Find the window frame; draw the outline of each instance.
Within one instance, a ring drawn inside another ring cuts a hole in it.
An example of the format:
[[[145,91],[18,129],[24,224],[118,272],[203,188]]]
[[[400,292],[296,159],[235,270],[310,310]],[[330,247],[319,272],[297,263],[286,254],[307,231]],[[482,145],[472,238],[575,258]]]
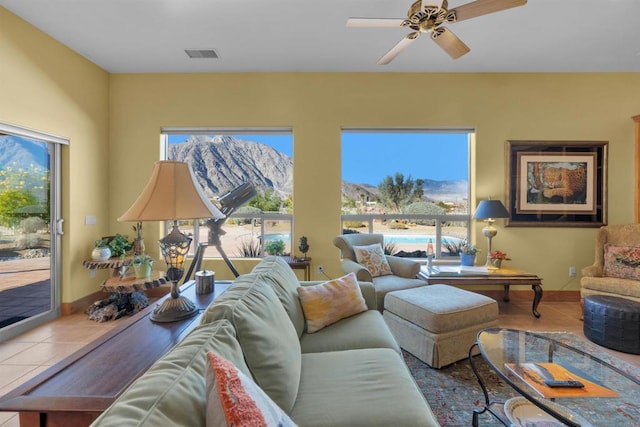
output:
[[[262,135],[287,135],[291,137],[292,151],[291,157],[293,161],[294,136],[293,128],[289,127],[162,127],[160,133],[160,159],[167,159],[170,135],[204,135],[213,136],[222,135],[239,136]],[[265,235],[265,222],[268,220],[285,221],[289,221],[289,242],[284,244],[293,250],[293,213],[263,212],[259,214],[251,214],[251,218],[253,222],[259,222],[261,227],[261,235]],[[193,221],[193,239],[188,256],[193,256],[197,247],[201,240],[202,226],[198,220]],[[224,258],[219,251],[214,251],[215,257],[210,250],[205,253],[205,258],[220,259]],[[233,213],[227,219],[240,219],[247,218],[247,214],[241,214]],[[164,222],[164,233],[168,233],[172,224],[168,222]],[[265,257],[264,244],[260,244],[260,252],[259,257]],[[250,257],[231,255],[229,259],[249,259]],[[224,194],[220,194],[216,197],[218,198]]]
[[[471,227],[472,215],[471,211],[472,189],[472,151],[476,133],[475,129],[463,127],[457,128],[386,128],[364,127],[350,127],[341,129],[341,155],[344,156],[343,137],[344,133],[370,133],[393,134],[419,134],[423,133],[434,134],[442,134],[451,133],[467,135],[467,172],[466,213],[462,214],[458,213],[454,214],[435,215],[393,214],[386,213],[380,214],[347,214],[341,213],[341,226],[343,230],[345,221],[362,221],[367,223],[367,233],[374,233],[373,220],[435,220],[435,235],[434,250],[436,259],[443,261],[442,229],[445,222],[466,222],[466,233],[465,240],[471,243]],[[443,259],[459,260],[459,253]],[[341,183],[342,180],[344,163],[341,163]]]

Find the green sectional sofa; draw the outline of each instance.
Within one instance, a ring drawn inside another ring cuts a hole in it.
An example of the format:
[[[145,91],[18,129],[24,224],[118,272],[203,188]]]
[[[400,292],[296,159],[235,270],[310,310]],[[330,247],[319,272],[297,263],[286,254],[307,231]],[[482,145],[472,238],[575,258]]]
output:
[[[368,310],[341,320],[311,334],[305,331],[305,318],[297,291],[298,286],[308,286],[319,282],[300,282],[286,263],[280,257],[267,257],[258,264],[251,273],[238,277],[230,288],[208,307],[199,326],[128,388],[123,395],[94,422],[93,427],[116,426],[204,426],[207,401],[205,375],[207,363],[206,353],[212,351],[227,359],[250,378],[300,426],[435,426],[439,425],[404,362],[399,347],[378,310],[373,285],[365,282],[359,283]]]

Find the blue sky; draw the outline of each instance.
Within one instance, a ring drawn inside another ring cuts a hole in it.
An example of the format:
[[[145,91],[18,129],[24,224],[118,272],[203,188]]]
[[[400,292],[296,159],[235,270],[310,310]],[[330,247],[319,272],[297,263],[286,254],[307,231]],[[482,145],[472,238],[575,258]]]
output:
[[[467,180],[468,150],[468,133],[379,133],[358,133],[344,132],[342,136],[342,180],[354,183],[365,183],[377,186],[386,175],[393,176],[397,172],[403,173],[405,177],[439,180]],[[453,167],[453,165],[464,165],[464,167]]]
[[[468,150],[468,133],[417,133],[395,132],[384,133],[380,132],[343,132],[342,137],[342,160],[343,180],[354,183],[364,183],[377,186],[387,174],[392,176],[397,172],[403,173],[405,177],[439,180],[467,180]],[[263,143],[292,157],[293,149],[290,135],[234,135],[239,138]],[[185,141],[184,136],[170,135],[169,143]],[[452,165],[464,165],[464,167],[452,167]]]

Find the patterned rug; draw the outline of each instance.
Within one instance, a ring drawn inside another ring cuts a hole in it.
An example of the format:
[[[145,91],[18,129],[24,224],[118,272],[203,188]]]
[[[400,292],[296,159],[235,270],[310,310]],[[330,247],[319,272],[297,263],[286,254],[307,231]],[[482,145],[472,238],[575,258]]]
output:
[[[482,407],[484,400],[484,396],[475,375],[466,359],[439,370],[431,368],[409,353],[403,351],[404,358],[412,374],[441,425],[448,427],[457,427],[470,426],[472,422],[472,413],[475,406]],[[640,379],[640,370],[626,362],[611,356],[602,353],[601,348],[583,338],[567,332],[539,333],[594,355],[639,379]],[[481,356],[476,356],[474,362],[487,387],[491,400],[504,403],[508,398],[519,396],[511,387],[493,372]],[[479,416],[479,426],[504,426],[489,413],[485,412]]]

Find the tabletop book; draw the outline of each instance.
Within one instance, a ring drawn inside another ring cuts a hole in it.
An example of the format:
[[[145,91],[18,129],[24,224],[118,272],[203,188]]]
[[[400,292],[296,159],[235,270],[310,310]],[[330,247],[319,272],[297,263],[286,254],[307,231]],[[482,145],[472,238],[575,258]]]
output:
[[[545,398],[560,398],[564,397],[568,398],[583,397],[615,397],[619,395],[616,392],[598,383],[587,375],[577,372],[579,370],[569,368],[556,363],[505,363],[506,368],[531,387],[541,396]],[[554,380],[574,380],[578,381],[584,385],[584,387],[550,387],[545,384],[545,380],[550,380],[549,375]]]

